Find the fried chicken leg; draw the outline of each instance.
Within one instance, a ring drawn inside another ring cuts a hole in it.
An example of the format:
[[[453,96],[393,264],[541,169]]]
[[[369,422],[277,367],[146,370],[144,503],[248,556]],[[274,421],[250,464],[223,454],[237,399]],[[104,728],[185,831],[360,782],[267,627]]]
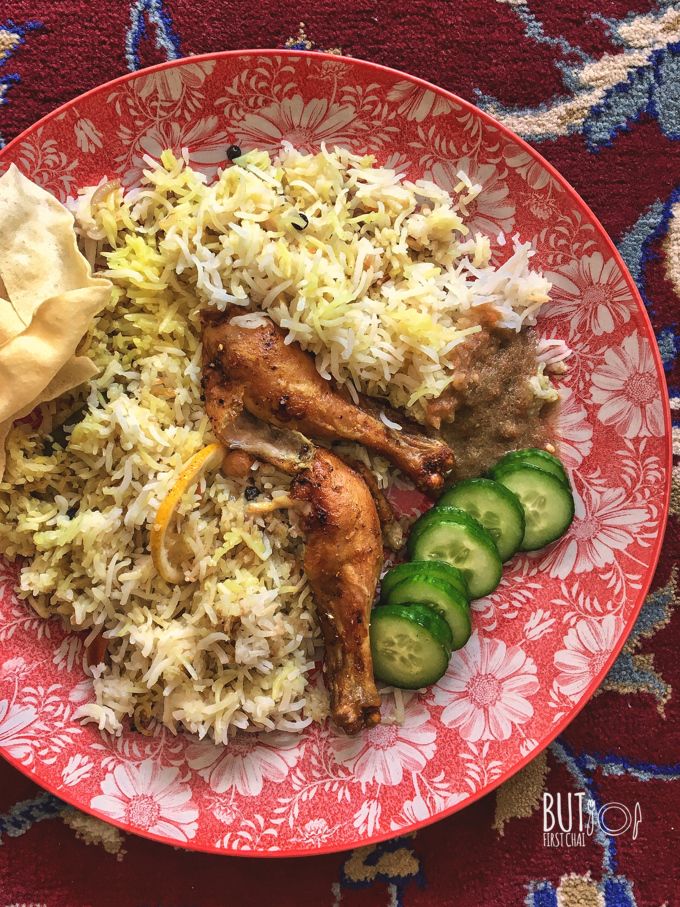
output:
[[[203,367],[208,383],[211,370],[218,370],[234,404],[228,410],[234,420],[243,410],[281,429],[294,429],[307,436],[327,442],[341,439],[359,442],[384,456],[411,478],[420,489],[432,496],[440,491],[454,463],[452,451],[444,442],[429,437],[415,427],[406,425],[402,414],[393,414],[403,426],[401,431],[388,428],[379,417],[381,407],[389,417],[390,411],[365,398],[361,399],[361,406],[356,405],[319,374],[312,357],[295,344],[286,344],[284,331],[268,319],[256,327],[245,327],[233,324],[229,319],[237,312],[232,309],[224,313],[206,313],[203,317]]]
[[[229,450],[240,451],[272,464],[287,474],[294,474],[310,465],[314,454],[314,445],[297,431],[273,426],[254,417],[244,406],[244,386],[228,381],[217,367],[204,365],[202,379],[206,410],[216,435]]]
[[[328,450],[318,448],[310,466],[295,477],[291,485],[291,497],[309,505],[303,518],[305,533],[304,567],[310,583],[325,644],[324,674],[330,698],[332,716],[336,724],[351,735],[380,722],[380,698],[374,682],[369,637],[370,612],[383,560],[380,523],[371,492],[359,475]]]
[[[239,409],[240,389],[223,378],[218,368],[208,365],[203,374],[206,409],[216,434],[227,447],[266,460],[294,477],[287,505],[300,506],[305,534],[304,568],[310,583],[325,644],[324,670],[334,722],[349,734],[372,726],[380,721],[380,700],[373,677],[369,635],[370,612],[383,558],[380,521],[373,497],[365,481],[351,468],[329,451],[317,447],[297,432],[272,426]]]

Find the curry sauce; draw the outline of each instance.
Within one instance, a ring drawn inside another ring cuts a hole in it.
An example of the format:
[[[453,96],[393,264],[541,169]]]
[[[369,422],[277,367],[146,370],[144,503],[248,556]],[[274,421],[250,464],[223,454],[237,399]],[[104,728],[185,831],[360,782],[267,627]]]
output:
[[[479,333],[473,335],[456,350],[454,379],[444,393],[428,406],[428,420],[454,451],[456,462],[453,477],[455,481],[485,474],[507,451],[527,447],[543,447],[552,441],[554,420],[558,404],[548,402],[535,396],[529,380],[536,373],[537,341],[533,331],[514,332],[497,328],[487,320]]]

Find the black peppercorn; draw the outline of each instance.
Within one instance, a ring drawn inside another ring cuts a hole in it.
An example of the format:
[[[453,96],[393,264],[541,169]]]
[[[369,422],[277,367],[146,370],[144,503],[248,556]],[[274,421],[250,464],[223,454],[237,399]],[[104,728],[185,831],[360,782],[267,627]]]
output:
[[[74,518],[78,512],[79,507],[75,506],[72,506],[67,509],[66,514],[66,515],[69,519],[70,520]]]
[[[241,157],[242,153],[241,148],[237,145],[230,145],[227,149],[226,153],[229,160],[232,161],[237,158]]]
[[[244,497],[249,503],[259,496],[259,491],[255,485],[249,485],[244,492]]]
[[[296,212],[295,217],[296,218],[292,221],[292,225],[296,230],[301,231],[307,227],[309,223],[309,218],[302,212]]]

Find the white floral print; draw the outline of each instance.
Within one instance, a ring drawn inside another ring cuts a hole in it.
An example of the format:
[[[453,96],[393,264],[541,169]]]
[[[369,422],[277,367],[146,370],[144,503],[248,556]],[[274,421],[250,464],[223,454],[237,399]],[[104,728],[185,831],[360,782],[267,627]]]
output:
[[[20,144],[17,162],[24,173],[39,185],[51,192],[59,200],[63,202],[70,195],[74,194],[76,186],[75,172],[78,165],[77,147],[72,149],[72,156],[67,155],[63,149],[63,143],[43,135],[44,126],[29,134],[27,139]]]
[[[74,786],[87,778],[92,774],[93,764],[89,757],[81,753],[77,753],[70,757],[61,774],[63,784],[67,786]]]
[[[302,825],[298,830],[295,836],[294,840],[311,845],[314,847],[319,847],[326,843],[333,835],[338,828],[330,826],[327,819],[321,817],[312,819]]]
[[[644,527],[649,517],[647,509],[630,502],[627,492],[623,487],[599,489],[587,486],[581,495],[575,494],[575,517],[567,535],[562,539],[540,560],[539,569],[548,571],[552,577],[564,579],[572,573],[586,573],[614,562],[618,553],[625,551]]]
[[[241,734],[235,737],[224,747],[216,747],[212,741],[189,746],[187,750],[187,761],[209,784],[217,794],[232,789],[245,796],[259,796],[265,782],[281,783],[286,779],[291,768],[296,765],[302,752],[301,740],[298,736],[282,732],[273,732],[268,734],[258,735]]]
[[[101,793],[90,801],[91,808],[127,826],[146,831],[181,842],[191,840],[196,834],[199,811],[193,802],[191,787],[180,780],[178,768],[162,767],[152,759],[148,759],[137,765],[130,763],[116,766],[101,782]]]
[[[546,168],[527,151],[513,143],[508,143],[504,150],[504,158],[508,165],[519,173],[526,181],[529,187],[534,190],[542,190],[554,182]]]
[[[609,348],[604,352],[605,364],[596,368],[592,375],[591,400],[599,406],[597,417],[604,425],[613,426],[616,432],[624,438],[632,438],[653,436],[661,437],[664,433],[663,407],[658,379],[649,342],[636,332],[625,338],[619,348]]]
[[[22,656],[17,656],[3,662],[0,666],[0,676],[9,677],[16,677],[18,678],[30,673],[30,668],[28,664]]]
[[[243,146],[274,150],[279,148],[284,140],[289,142],[300,151],[317,151],[322,141],[332,145],[346,145],[356,131],[354,124],[357,114],[353,105],[332,103],[324,98],[315,98],[305,101],[299,93],[291,97],[263,108],[258,113],[246,114],[241,123],[235,124],[234,131]]]
[[[222,129],[216,116],[210,116],[195,120],[189,124],[183,124],[175,120],[163,120],[140,137],[138,143],[138,149],[133,157],[131,170],[126,171],[126,183],[136,182],[147,165],[142,156],[146,154],[158,160],[165,149],[171,149],[178,157],[184,149],[188,153],[189,165],[194,169],[201,171],[211,178],[226,161],[226,149],[230,143],[228,134]]]
[[[75,124],[74,131],[78,148],[84,153],[92,154],[98,149],[102,148],[102,135],[89,118],[79,118]]]
[[[561,693],[575,700],[581,696],[593,680],[598,675],[609,658],[619,638],[622,628],[620,619],[614,615],[610,614],[599,620],[582,619],[568,631],[563,641],[564,648],[555,653],[554,663],[559,672],[555,682]]]
[[[387,155],[381,163],[383,167],[393,169],[399,174],[406,175],[413,165],[404,153],[400,152],[392,152],[391,154]]]
[[[616,261],[612,258],[606,258],[598,251],[567,264],[557,272],[549,272],[545,275],[553,285],[551,293],[552,302],[546,307],[545,315],[569,320],[570,338],[584,332],[599,336],[613,332],[615,327],[629,322],[634,306],[634,301],[629,287]]]
[[[79,705],[94,699],[94,689],[92,680],[90,678],[86,678],[73,686],[69,694],[68,698],[70,702]]]
[[[508,647],[503,640],[483,637],[476,630],[464,648],[453,655],[447,674],[438,682],[433,692],[433,703],[443,706],[442,721],[447,727],[455,727],[464,739],[473,742],[481,740],[506,740],[511,736],[514,726],[526,723],[533,715],[533,706],[529,700],[539,689],[536,664],[518,645]]]
[[[161,103],[170,102],[177,102],[186,90],[195,91],[201,89],[206,78],[213,70],[215,65],[214,61],[206,61],[201,63],[193,63],[175,67],[166,68],[134,80],[133,85],[138,95],[143,98],[156,97]]]
[[[575,470],[580,466],[585,458],[589,456],[592,449],[593,428],[589,420],[587,410],[577,396],[572,388],[562,387],[560,391],[560,403],[556,428],[556,433],[559,446],[559,456],[568,470]]]
[[[559,208],[557,201],[552,195],[545,191],[531,190],[527,190],[522,197],[523,206],[540,221],[550,221],[557,215]],[[537,267],[535,259],[531,262],[533,267]]]
[[[43,727],[38,721],[37,711],[31,706],[23,706],[7,700],[0,700],[0,748],[6,751],[9,755],[25,764],[29,764],[33,759],[33,748],[35,744],[36,731]]]
[[[239,818],[239,813],[231,798],[227,798],[220,794],[215,794],[211,791],[205,794],[204,804],[220,823],[229,826]]]
[[[387,93],[388,100],[398,102],[396,111],[408,120],[421,122],[429,116],[437,116],[450,112],[455,109],[453,103],[445,97],[430,90],[424,89],[420,86],[410,81],[399,81]]]
[[[393,819],[391,823],[391,829],[396,830],[402,827],[416,825],[428,819],[431,815],[431,811],[427,803],[419,792],[412,799],[408,799],[404,801],[401,815],[397,819]]]
[[[483,191],[468,205],[469,215],[464,221],[472,233],[480,232],[495,238],[500,232],[511,234],[514,225],[516,208],[508,187],[495,165],[474,163],[470,158],[465,157],[455,162],[441,161],[435,162],[425,176],[450,192],[459,182],[457,174],[460,170],[466,172],[473,184],[480,184]]]
[[[416,788],[416,795],[411,799],[405,799],[401,814],[392,820],[390,826],[392,830],[410,827],[426,820],[436,812],[449,810],[459,803],[467,799],[468,794],[461,792],[455,792],[443,797],[437,797],[435,802],[428,802]]]
[[[525,737],[521,740],[519,749],[522,756],[526,756],[534,750],[539,745],[536,739],[528,737]]]
[[[54,656],[63,637],[55,624],[34,616],[15,596],[20,567],[0,564],[0,752],[34,770],[37,780],[129,828],[157,835],[172,843],[235,852],[353,847],[360,838],[413,829],[512,772],[518,752],[527,757],[545,744],[545,726],[554,715],[561,723],[595,681],[629,624],[630,614],[648,577],[652,541],[661,530],[663,488],[658,476],[665,469],[663,399],[645,323],[605,237],[536,159],[467,109],[447,108],[442,97],[404,79],[359,72],[340,60],[258,56],[190,62],[138,75],[69,110],[68,117],[39,124],[10,151],[0,171],[13,162],[64,201],[97,171],[136,183],[147,153],[157,158],[166,146],[189,149],[191,164],[211,178],[224,162],[229,144],[275,149],[284,137],[311,151],[324,141],[357,149],[380,148],[379,162],[415,177],[424,173],[451,190],[462,166],[486,191],[471,205],[473,230],[533,237],[538,251],[531,265],[554,273],[553,316],[539,319],[541,334],[560,335],[574,351],[565,380],[557,438],[576,490],[576,518],[566,538],[507,567],[503,588],[475,611],[477,634],[455,659],[439,687],[407,701],[404,726],[386,725],[356,739],[316,724],[301,735],[261,735],[222,748],[158,729],[151,738],[126,731],[118,738],[77,722],[77,707],[94,698],[92,682],[75,662],[56,687]],[[425,500],[402,487],[390,495],[402,511],[414,516]],[[75,643],[62,644],[63,665],[75,654]]]
[[[363,783],[376,783],[393,786],[400,784],[405,772],[421,772],[435,753],[436,728],[431,722],[428,710],[416,697],[406,704],[403,724],[383,723],[356,737],[337,735],[331,740],[336,760],[351,769],[356,778]],[[391,717],[391,706],[384,702],[382,708],[383,722]]]

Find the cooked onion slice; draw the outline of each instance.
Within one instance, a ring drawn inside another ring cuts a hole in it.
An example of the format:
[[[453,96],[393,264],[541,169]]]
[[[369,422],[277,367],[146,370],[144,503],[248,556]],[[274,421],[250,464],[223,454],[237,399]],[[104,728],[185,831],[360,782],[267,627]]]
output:
[[[153,562],[160,576],[169,583],[177,584],[184,580],[184,573],[179,567],[171,562],[168,550],[168,530],[172,523],[178,507],[187,490],[204,475],[218,468],[224,456],[224,448],[219,443],[212,443],[193,455],[182,468],[175,483],[159,507],[150,535],[150,549]]]
[[[279,509],[293,508],[291,509],[301,509],[301,502],[288,495],[283,495],[267,501],[255,502],[249,503],[246,507],[246,513],[259,515],[271,513]]]

